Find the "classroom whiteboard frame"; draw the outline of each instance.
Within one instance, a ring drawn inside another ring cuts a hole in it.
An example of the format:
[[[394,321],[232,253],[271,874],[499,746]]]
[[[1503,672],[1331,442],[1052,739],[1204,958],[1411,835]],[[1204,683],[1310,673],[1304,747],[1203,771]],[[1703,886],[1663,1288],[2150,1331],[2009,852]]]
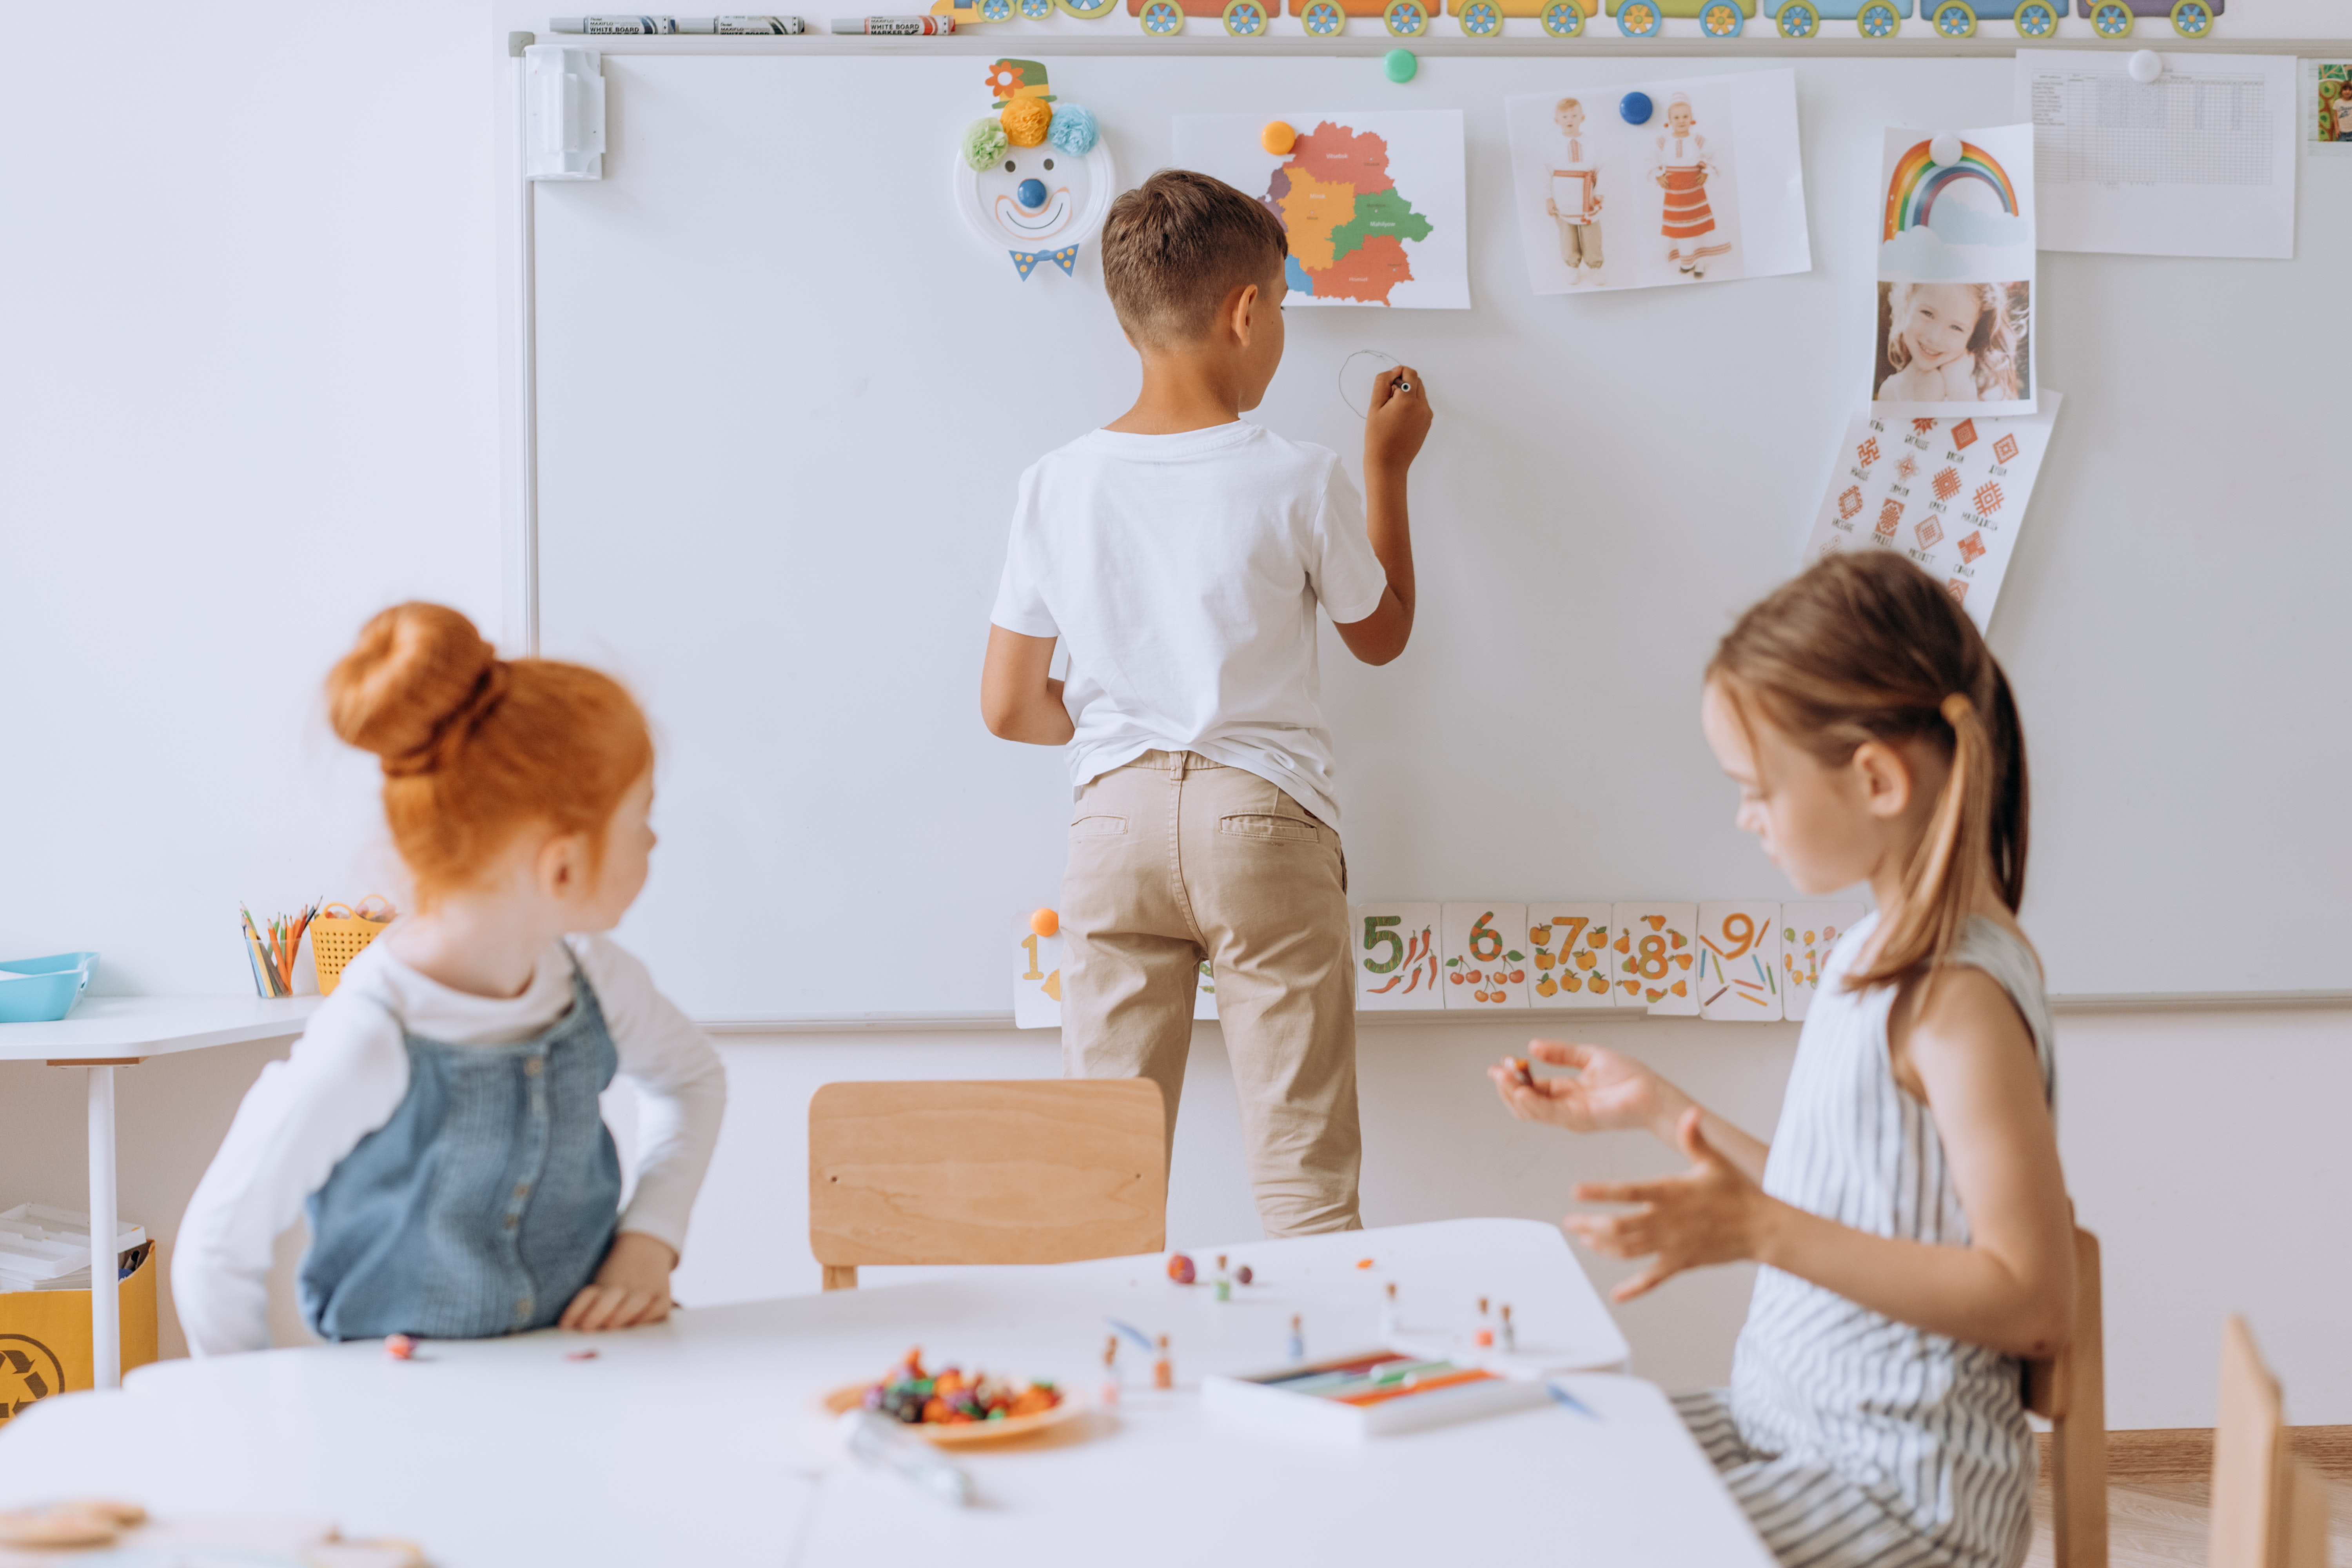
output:
[[[604,56],[789,55],[835,56],[996,55],[1020,46],[1090,56],[1380,57],[1400,42],[1383,34],[1336,37],[1241,39],[1193,33],[1160,40],[1040,32],[996,35],[982,31],[932,39],[898,39],[812,34],[795,37],[650,37],[509,35],[512,106],[509,174],[518,185],[513,275],[517,477],[507,543],[518,577],[510,609],[516,639],[530,657],[540,651],[539,487],[535,222],[536,182],[525,176],[528,128],[523,49],[536,41],[558,41]],[[2043,41],[1985,38],[1955,41],[1743,37],[1731,43],[1693,38],[1559,40],[1521,37],[1486,39],[1427,36],[1407,41],[1415,55],[1486,58],[1517,56],[1800,60],[1827,57],[1885,58],[2007,58],[2046,48],[2105,50],[2127,55],[2161,45],[2183,53],[2311,57],[2343,53],[2345,38],[2235,38],[2191,43],[2152,36],[2115,41],[2068,37]],[[1013,1030],[1013,1015],[1005,1012],[890,1012],[696,1019],[698,1027],[718,1035]],[[2050,996],[2053,1013],[2086,1014],[2150,1011],[2306,1010],[2352,1006],[2352,991],[2315,990],[2122,993]],[[1438,1009],[1359,1013],[1359,1024],[1374,1027],[1454,1022],[1520,1026],[1538,1016],[1524,1010],[1480,1014]],[[1647,1009],[1603,1008],[1580,1015],[1616,1022],[1648,1017]]]

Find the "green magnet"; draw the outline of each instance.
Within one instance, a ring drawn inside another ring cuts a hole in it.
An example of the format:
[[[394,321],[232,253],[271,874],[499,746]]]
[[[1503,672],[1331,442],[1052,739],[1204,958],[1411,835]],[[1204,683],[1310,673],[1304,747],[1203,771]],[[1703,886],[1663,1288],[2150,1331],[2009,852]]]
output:
[[[1387,52],[1383,60],[1384,72],[1391,81],[1400,83],[1410,81],[1417,73],[1417,59],[1412,51],[1402,48],[1395,48]]]

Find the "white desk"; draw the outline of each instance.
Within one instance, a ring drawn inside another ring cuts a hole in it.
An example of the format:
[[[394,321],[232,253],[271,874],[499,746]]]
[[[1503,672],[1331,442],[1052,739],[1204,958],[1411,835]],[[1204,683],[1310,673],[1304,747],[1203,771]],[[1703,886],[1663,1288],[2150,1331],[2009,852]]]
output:
[[[967,1269],[950,1279],[677,1314],[667,1326],[591,1338],[548,1332],[499,1341],[427,1344],[403,1364],[370,1343],[161,1364],[134,1373],[126,1390],[45,1400],[0,1432],[0,1507],[46,1497],[105,1494],[138,1500],[163,1518],[331,1517],[349,1532],[416,1539],[440,1568],[693,1563],[846,1565],[889,1562],[1196,1568],[1202,1560],[1364,1564],[1552,1561],[1769,1568],[1769,1557],[1656,1389],[1622,1375],[1580,1374],[1566,1381],[1599,1419],[1558,1405],[1352,1446],[1317,1445],[1204,1422],[1195,1393],[1201,1373],[1279,1365],[1291,1312],[1302,1313],[1311,1352],[1336,1352],[1374,1342],[1380,1283],[1396,1278],[1407,1333],[1467,1329],[1478,1293],[1512,1302],[1525,1351],[1571,1364],[1622,1365],[1627,1348],[1557,1230],[1535,1222],[1486,1218],[1225,1248],[1260,1276],[1221,1306],[1205,1286],[1175,1287],[1154,1257],[1047,1268]],[[932,1359],[1095,1389],[1108,1315],[1171,1337],[1179,1388],[1150,1392],[1148,1363],[1123,1352],[1129,1387],[1114,1420],[1090,1415],[1063,1440],[963,1455],[982,1503],[956,1511],[839,1457],[816,1400],[826,1388],[877,1376],[913,1343]],[[597,1359],[567,1362],[565,1352],[592,1344]]]
[[[33,1060],[87,1069],[94,1381],[99,1390],[116,1388],[120,1382],[119,1295],[106,1284],[116,1276],[117,1186],[113,1071],[153,1057],[298,1034],[320,999],[316,995],[270,1000],[232,997],[84,997],[62,1022],[0,1024],[0,1060]]]

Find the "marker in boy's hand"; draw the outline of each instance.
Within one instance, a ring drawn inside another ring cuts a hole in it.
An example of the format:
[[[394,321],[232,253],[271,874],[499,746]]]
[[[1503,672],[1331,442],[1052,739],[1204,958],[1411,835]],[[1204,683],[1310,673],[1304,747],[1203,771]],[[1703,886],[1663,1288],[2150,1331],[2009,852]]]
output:
[[[1391,374],[1375,379],[1365,437],[1364,463],[1368,489],[1375,483],[1374,469],[1393,470],[1397,480],[1418,455],[1431,426],[1433,415],[1426,395],[1426,384],[1421,373],[1410,365],[1399,365]]]

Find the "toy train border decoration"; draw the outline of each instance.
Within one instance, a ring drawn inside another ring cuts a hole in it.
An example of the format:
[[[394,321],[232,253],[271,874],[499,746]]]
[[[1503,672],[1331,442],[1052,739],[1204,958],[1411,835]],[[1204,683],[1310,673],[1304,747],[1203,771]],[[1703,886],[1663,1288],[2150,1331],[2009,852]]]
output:
[[[1829,21],[1849,21],[1866,38],[1894,38],[1915,17],[1940,39],[1972,38],[1981,23],[2007,21],[2027,41],[2053,38],[2070,4],[2100,39],[2130,37],[2140,17],[2167,17],[2178,37],[2193,41],[2209,37],[2229,0],[1123,0],[1148,36],[1165,37],[1182,33],[1189,18],[1217,17],[1229,36],[1244,38],[1265,37],[1285,4],[1310,37],[1328,37],[1342,34],[1350,17],[1379,17],[1389,35],[1404,39],[1424,37],[1438,14],[1451,15],[1465,37],[1498,37],[1506,17],[1538,16],[1545,33],[1556,38],[1578,37],[1604,12],[1622,36],[1637,38],[1655,37],[1668,18],[1696,19],[1708,38],[1737,38],[1760,14],[1781,38],[1814,37]],[[1057,12],[1088,20],[1109,16],[1122,0],[935,0],[930,9],[962,25],[1049,17]]]

